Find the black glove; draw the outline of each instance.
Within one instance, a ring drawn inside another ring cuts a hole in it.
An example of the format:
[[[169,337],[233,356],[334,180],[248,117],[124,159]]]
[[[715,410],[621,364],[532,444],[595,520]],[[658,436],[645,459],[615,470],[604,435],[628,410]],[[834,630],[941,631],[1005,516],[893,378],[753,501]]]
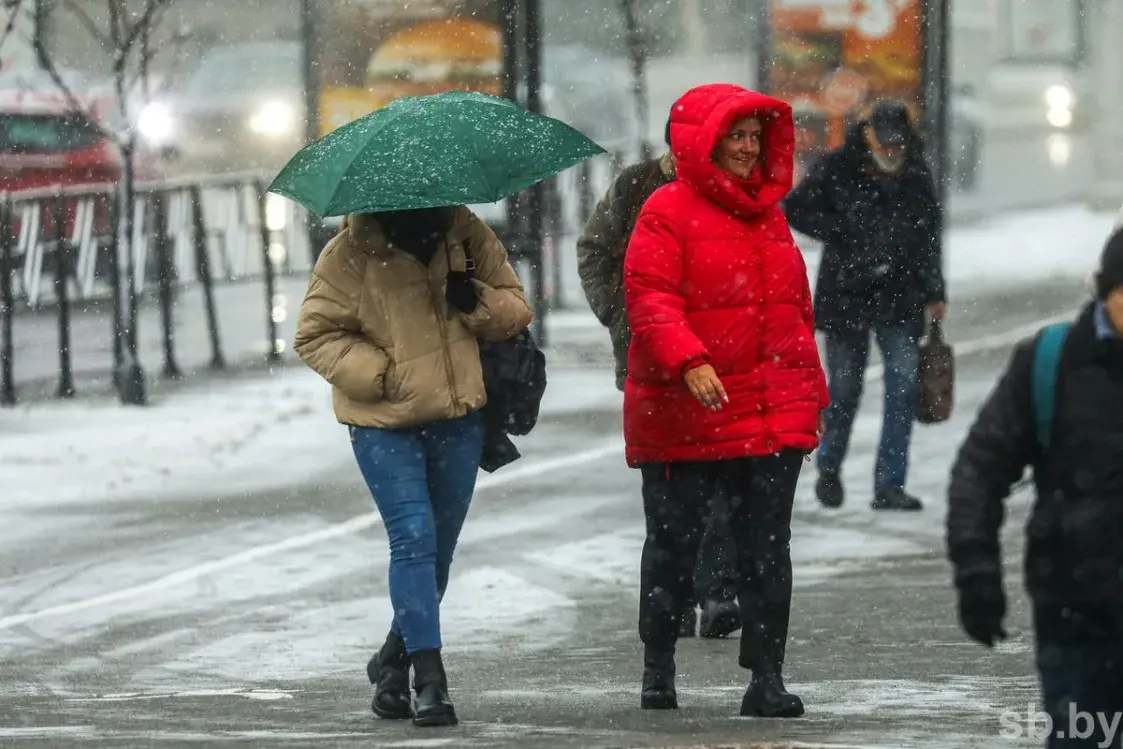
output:
[[[464,271],[449,271],[447,276],[446,299],[452,307],[465,314],[470,314],[475,311],[479,303],[479,297],[477,288],[472,279],[471,273]]]
[[[987,647],[993,647],[998,640],[1004,640],[1008,636],[1002,623],[1006,613],[1006,600],[1000,578],[988,574],[970,578],[960,583],[958,607],[961,625],[970,638]]]

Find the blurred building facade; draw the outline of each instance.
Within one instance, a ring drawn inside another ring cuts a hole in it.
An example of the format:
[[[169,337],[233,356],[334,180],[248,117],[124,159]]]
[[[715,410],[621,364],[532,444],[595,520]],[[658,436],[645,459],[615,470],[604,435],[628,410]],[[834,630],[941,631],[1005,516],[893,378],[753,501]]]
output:
[[[1123,48],[1123,0],[951,0],[950,52],[952,196],[953,214],[982,215],[1017,207],[1089,198],[1108,203],[1123,198]],[[642,137],[659,150],[667,111],[676,97],[692,85],[720,80],[755,86],[762,0],[640,0],[633,2],[647,55],[647,122],[636,122],[623,0],[541,0],[544,62],[543,99],[548,112],[588,129],[609,148],[626,150]],[[217,47],[253,43],[300,43],[302,0],[178,0],[167,8],[153,37],[155,79],[170,83],[188,76]],[[110,59],[85,24],[62,12],[49,35],[57,57],[68,68],[109,72]],[[318,7],[395,8],[421,4],[404,0],[311,0]],[[73,0],[96,19],[103,0]]]

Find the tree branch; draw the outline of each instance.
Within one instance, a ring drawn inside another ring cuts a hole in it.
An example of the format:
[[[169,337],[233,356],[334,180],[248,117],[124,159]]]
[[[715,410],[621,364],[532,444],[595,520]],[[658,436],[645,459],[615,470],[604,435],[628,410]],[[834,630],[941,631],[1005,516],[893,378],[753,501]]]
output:
[[[68,106],[74,111],[82,115],[102,134],[118,143],[116,135],[102,125],[92,113],[88,106],[80,101],[61,76],[50,54],[44,33],[44,29],[48,28],[48,17],[50,13],[49,0],[33,0],[33,16],[34,30],[32,38],[32,48],[39,65],[48,75],[55,86],[67,101]]]
[[[121,0],[107,0],[107,8],[109,16],[110,36],[111,45],[112,49],[115,53],[121,49],[122,35],[121,25],[122,23],[122,13]]]
[[[20,16],[24,11],[25,0],[5,0],[2,7],[10,14],[0,37],[0,51],[9,38],[14,32]]]
[[[122,49],[127,56],[142,34],[153,25],[155,14],[173,0],[146,0],[145,8],[140,17],[132,26],[126,22],[122,28],[126,31]]]
[[[107,34],[102,31],[97,25],[93,19],[75,0],[62,0],[63,3],[92,37],[105,49],[111,49],[111,42]]]

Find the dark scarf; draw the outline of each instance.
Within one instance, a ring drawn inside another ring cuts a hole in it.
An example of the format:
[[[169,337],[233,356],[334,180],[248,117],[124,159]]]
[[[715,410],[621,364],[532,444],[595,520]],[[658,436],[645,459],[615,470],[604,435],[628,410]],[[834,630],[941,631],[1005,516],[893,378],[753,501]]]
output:
[[[396,211],[379,213],[375,215],[389,243],[395,247],[411,255],[423,265],[427,266],[445,241],[446,234],[451,226],[454,213],[453,209],[448,207]]]

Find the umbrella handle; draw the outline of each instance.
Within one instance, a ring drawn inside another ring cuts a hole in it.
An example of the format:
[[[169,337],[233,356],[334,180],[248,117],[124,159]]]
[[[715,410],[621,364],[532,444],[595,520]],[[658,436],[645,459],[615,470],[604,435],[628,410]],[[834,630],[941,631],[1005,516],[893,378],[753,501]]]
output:
[[[466,248],[465,251],[465,272],[475,277],[476,264],[474,258],[469,255]],[[452,259],[449,244],[446,239],[444,242],[444,246],[446,255],[446,261],[450,270],[452,267]]]

